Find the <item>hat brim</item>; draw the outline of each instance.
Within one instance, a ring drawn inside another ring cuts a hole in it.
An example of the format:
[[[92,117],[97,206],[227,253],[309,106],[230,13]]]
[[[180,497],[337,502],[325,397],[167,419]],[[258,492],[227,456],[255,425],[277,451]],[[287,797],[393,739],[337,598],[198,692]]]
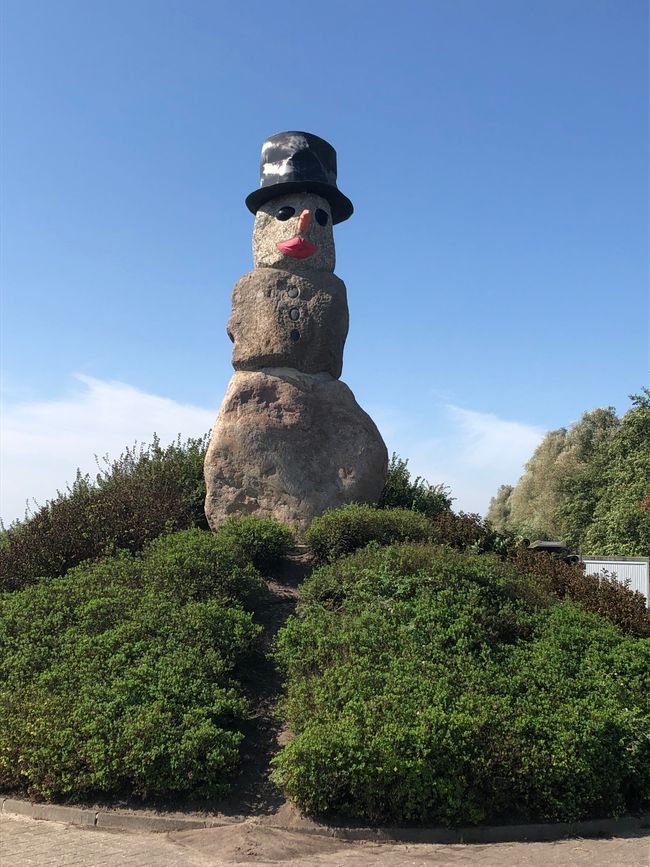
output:
[[[352,214],[354,209],[351,201],[336,188],[328,184],[312,181],[290,181],[257,189],[248,196],[245,201],[247,207],[254,215],[261,206],[272,199],[292,193],[301,192],[309,192],[318,194],[327,200],[331,208],[333,225],[347,220]]]

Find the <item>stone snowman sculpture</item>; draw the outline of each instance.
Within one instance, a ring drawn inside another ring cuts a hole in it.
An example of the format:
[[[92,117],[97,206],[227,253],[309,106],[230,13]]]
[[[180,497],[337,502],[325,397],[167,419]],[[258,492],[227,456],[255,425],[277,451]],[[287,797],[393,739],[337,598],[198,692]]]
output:
[[[303,132],[284,132],[267,139],[262,148],[260,187],[246,198],[246,205],[255,216],[253,239],[254,270],[240,279],[234,288],[227,332],[233,343],[232,363],[235,369],[212,431],[205,461],[206,515],[213,531],[232,514],[250,514],[275,518],[301,532],[324,511],[351,502],[377,502],[387,475],[387,449],[374,422],[358,405],[350,389],[339,380],[348,325],[346,286],[334,273],[335,261],[333,225],[350,218],[354,206],[337,188],[336,151],[322,138]]]

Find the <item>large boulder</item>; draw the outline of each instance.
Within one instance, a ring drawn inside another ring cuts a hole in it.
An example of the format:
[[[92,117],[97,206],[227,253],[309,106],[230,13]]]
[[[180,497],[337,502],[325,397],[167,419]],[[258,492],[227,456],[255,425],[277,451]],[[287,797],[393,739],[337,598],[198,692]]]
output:
[[[358,405],[350,389],[343,383],[327,373],[307,374],[288,368],[272,368],[262,371],[237,371],[233,376],[213,428],[205,462],[205,476],[207,485],[206,514],[213,531],[230,515],[254,513],[262,517],[273,517],[300,530],[306,529],[313,518],[332,508],[351,502],[377,502],[385,482],[387,469],[387,450],[374,422]]]
[[[238,281],[233,290],[231,315],[228,324],[228,334],[234,342],[232,360],[234,370],[257,370],[270,367],[290,367],[306,373],[326,372],[338,378],[342,368],[343,350],[348,330],[348,309],[345,283],[330,272],[313,272],[301,275],[276,268],[256,268]]]

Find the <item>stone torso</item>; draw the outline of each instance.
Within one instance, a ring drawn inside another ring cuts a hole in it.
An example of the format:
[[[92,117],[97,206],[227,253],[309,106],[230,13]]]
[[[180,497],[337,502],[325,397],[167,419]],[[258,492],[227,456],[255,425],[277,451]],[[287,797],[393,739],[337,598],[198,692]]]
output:
[[[235,370],[258,370],[270,367],[290,367],[305,373],[328,373],[337,379],[341,374],[344,343],[348,332],[348,309],[345,283],[332,273],[325,271],[313,271],[300,274],[271,267],[259,267],[240,279],[233,290],[232,311],[228,325],[228,333],[234,344],[232,362]]]

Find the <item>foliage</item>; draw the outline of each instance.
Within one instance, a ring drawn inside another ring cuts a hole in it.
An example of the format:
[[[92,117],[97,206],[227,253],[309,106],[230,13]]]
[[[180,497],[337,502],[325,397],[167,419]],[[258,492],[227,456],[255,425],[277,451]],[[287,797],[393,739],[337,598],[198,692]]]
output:
[[[558,519],[557,510],[566,497],[563,488],[564,480],[589,462],[594,453],[618,426],[619,422],[612,406],[583,414],[582,418],[568,429],[564,428],[549,432],[544,438],[525,467],[523,475],[507,497],[502,487],[491,503],[487,517],[498,531],[522,535],[530,539],[557,539],[563,537],[563,525]]]
[[[172,534],[158,537],[145,548],[140,561],[140,573],[145,587],[156,592],[168,593],[179,599],[201,599],[216,597],[224,601],[231,599],[246,600],[254,593],[258,593],[266,587],[251,561],[250,553],[236,539],[214,535],[209,531],[193,528]]]
[[[63,577],[49,578],[20,591],[0,597],[0,787],[18,789],[33,797],[79,799],[99,793],[149,797],[178,793],[213,796],[225,795],[238,761],[242,724],[249,714],[237,680],[237,669],[259,631],[237,600],[247,595],[255,574],[224,555],[225,546],[197,529],[154,542],[140,558],[125,552],[76,567]]]
[[[582,548],[583,554],[629,556],[650,554],[650,511],[642,505],[650,493],[650,391],[645,388],[643,394],[631,396],[632,406],[610,437],[602,443],[590,462],[581,471],[566,479],[565,486],[566,500],[559,512],[567,530],[566,534],[569,540]]]
[[[508,549],[507,558],[519,573],[534,576],[536,580],[543,581],[546,587],[560,599],[569,598],[579,603],[583,608],[604,617],[625,632],[639,636],[650,636],[650,615],[643,595],[632,591],[625,585],[607,573],[600,575],[586,575],[582,564],[570,565],[552,554],[537,552],[520,546]]]
[[[414,510],[432,517],[451,508],[452,499],[448,488],[442,484],[432,485],[418,475],[412,482],[410,473],[407,467],[408,461],[401,458],[394,452],[389,462],[387,479],[378,504],[382,508],[401,508]]]
[[[489,523],[477,515],[445,510],[430,519],[411,510],[399,509],[379,509],[364,505],[353,504],[329,512],[313,521],[306,535],[307,544],[320,561],[332,561],[373,541],[383,545],[404,541],[429,541],[463,550],[469,548],[477,552],[496,552],[503,553],[514,544],[513,538],[495,532]]]
[[[279,635],[276,653],[288,686],[284,712],[295,737],[275,760],[274,777],[301,808],[313,813],[341,814],[371,821],[457,824],[506,820],[574,820],[590,815],[617,815],[650,800],[650,639],[634,639],[569,601],[557,602],[544,586],[496,557],[427,546],[370,547],[316,571],[301,589],[298,613]]]
[[[330,561],[375,541],[381,544],[388,544],[396,541],[417,540],[426,540],[431,532],[431,523],[423,514],[406,509],[380,509],[361,504],[351,504],[332,510],[313,520],[305,535],[306,542],[314,554],[322,561]]]
[[[514,489],[512,485],[504,484],[499,487],[495,496],[491,499],[488,511],[487,517],[493,527],[498,531],[503,532],[507,532],[511,526],[511,516],[512,508],[511,497]]]
[[[461,550],[470,549],[476,552],[486,552],[490,551],[499,552],[505,551],[510,546],[514,544],[512,537],[495,532],[490,523],[476,514],[454,513],[450,511],[442,513],[433,519],[430,537],[431,541],[441,544],[446,544]]]
[[[640,395],[631,395],[632,406],[621,420],[616,417],[612,408],[600,409],[587,413],[572,428],[550,432],[534,453],[517,485],[510,491],[503,485],[491,502],[488,517],[496,529],[535,538],[562,539],[584,554],[607,556],[647,556],[650,552],[650,510],[643,506],[650,494],[650,391],[644,388]]]
[[[462,555],[450,548],[429,543],[402,543],[383,547],[373,541],[369,545],[335,561],[314,570],[307,581],[300,586],[298,612],[302,614],[310,604],[317,603],[333,610],[340,608],[353,591],[353,586],[360,581],[377,580],[376,575],[380,573],[390,582],[397,577],[411,576],[427,570],[442,557],[453,571],[454,564],[467,562]],[[505,586],[513,596],[526,598],[533,607],[547,607],[553,600],[552,582],[544,578],[531,580],[526,574],[502,564],[497,567]],[[495,567],[494,557],[485,557],[487,574],[491,574]]]
[[[294,548],[295,540],[291,530],[274,519],[270,518],[260,518],[253,515],[229,517],[220,527],[218,533],[219,538],[241,548],[250,559],[257,569],[267,571],[271,569]]]
[[[49,502],[30,517],[9,527],[0,550],[0,589],[19,589],[43,576],[58,576],[85,560],[122,548],[134,552],[159,535],[195,526],[207,529],[204,511],[205,490],[202,470],[207,439],[188,439],[184,444],[179,440],[164,449],[156,436],[149,446],[129,449],[98,473],[93,481],[79,473],[72,487]]]

